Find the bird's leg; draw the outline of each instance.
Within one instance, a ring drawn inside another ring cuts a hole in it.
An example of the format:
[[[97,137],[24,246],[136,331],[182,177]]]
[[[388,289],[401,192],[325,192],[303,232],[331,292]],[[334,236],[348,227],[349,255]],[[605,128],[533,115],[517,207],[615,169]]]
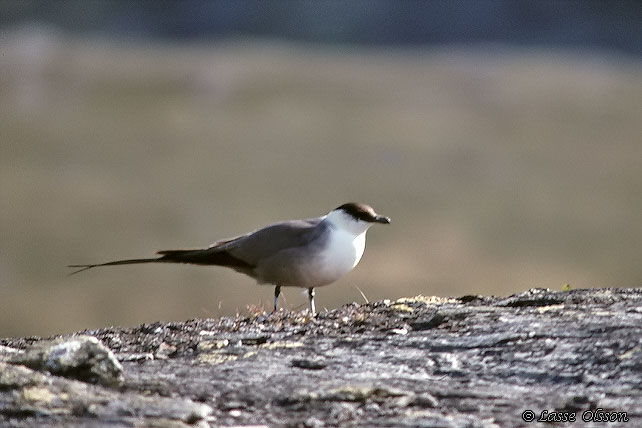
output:
[[[309,288],[308,289],[308,294],[309,300],[310,310],[313,315],[315,314],[315,305],[314,300],[315,292],[313,287]]]
[[[278,308],[278,298],[280,294],[281,285],[276,285],[274,293],[274,311],[276,312]]]

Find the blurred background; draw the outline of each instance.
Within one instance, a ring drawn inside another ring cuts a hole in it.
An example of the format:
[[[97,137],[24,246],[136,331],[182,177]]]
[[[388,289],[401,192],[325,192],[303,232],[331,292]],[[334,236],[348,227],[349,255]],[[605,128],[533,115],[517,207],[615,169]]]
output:
[[[225,268],[172,265],[146,265],[100,268],[69,277],[67,265],[152,256],[156,250],[203,246],[278,220],[319,216],[348,201],[364,201],[394,220],[390,226],[370,229],[366,253],[357,269],[337,283],[317,290],[317,307],[330,309],[354,301],[373,300],[415,295],[509,294],[533,287],[641,286],[642,278],[642,3],[635,1],[327,1],[15,1],[0,1],[0,336],[53,334],[103,326],[230,315],[271,307],[273,289]],[[286,308],[305,309],[307,298],[297,289],[284,289]]]

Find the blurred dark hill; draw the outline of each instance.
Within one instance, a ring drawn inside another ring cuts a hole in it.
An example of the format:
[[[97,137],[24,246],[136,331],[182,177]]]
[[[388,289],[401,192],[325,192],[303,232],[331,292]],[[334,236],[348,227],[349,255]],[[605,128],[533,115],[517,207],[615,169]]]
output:
[[[212,1],[200,0],[135,2],[70,0],[64,1],[0,1],[0,26],[5,27],[32,23],[49,24],[69,31],[128,38],[133,37],[178,39],[258,37],[279,38],[312,42],[387,45],[417,45],[451,43],[467,44],[479,42],[509,44],[517,46],[554,47],[613,50],[638,55],[642,54],[642,1],[611,1],[595,0],[571,1],[547,0],[530,2],[506,0],[462,1],[349,1],[337,0],[320,2],[316,0],[286,1]]]

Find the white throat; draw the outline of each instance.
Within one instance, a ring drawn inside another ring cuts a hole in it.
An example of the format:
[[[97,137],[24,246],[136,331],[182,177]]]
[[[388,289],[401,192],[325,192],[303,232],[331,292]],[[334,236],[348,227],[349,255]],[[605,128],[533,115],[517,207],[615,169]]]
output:
[[[323,220],[331,226],[330,235],[327,245],[320,260],[320,264],[318,268],[318,274],[325,278],[324,283],[330,283],[341,277],[353,269],[359,262],[364,252],[365,248],[366,233],[371,224],[367,222],[358,220],[342,211],[331,211]]]

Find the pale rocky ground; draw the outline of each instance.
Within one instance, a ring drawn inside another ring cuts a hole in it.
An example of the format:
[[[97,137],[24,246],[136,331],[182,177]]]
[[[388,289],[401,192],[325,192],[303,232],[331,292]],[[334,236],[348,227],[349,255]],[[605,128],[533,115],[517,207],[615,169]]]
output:
[[[551,424],[524,422],[522,414],[576,415],[577,421],[563,426],[598,428],[641,426],[642,418],[642,293],[639,289],[581,289],[561,292],[536,289],[507,297],[469,295],[459,298],[418,297],[360,305],[352,304],[312,317],[306,312],[257,313],[250,316],[144,324],[134,328],[104,328],[56,338],[53,342],[33,337],[0,340],[0,425],[4,427],[202,427],[406,427],[410,428],[547,427]],[[597,415],[619,418],[619,422],[584,422],[581,415]]]

